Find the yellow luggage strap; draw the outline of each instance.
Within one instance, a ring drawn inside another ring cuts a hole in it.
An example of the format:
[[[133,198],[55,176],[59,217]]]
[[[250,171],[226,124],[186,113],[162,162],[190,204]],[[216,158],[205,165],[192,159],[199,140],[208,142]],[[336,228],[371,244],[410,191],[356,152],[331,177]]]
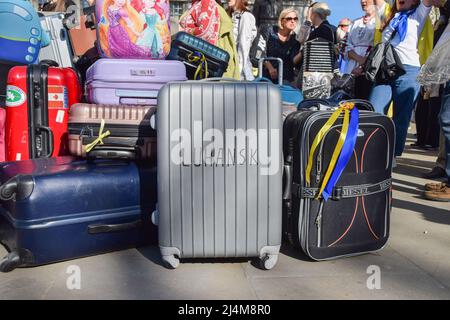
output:
[[[105,124],[104,118],[103,120],[102,118],[99,131],[99,135],[93,142],[89,144],[84,146],[85,152],[87,153],[91,151],[96,145],[100,144],[104,144],[102,140],[110,135],[110,131],[108,130],[105,132],[103,132]]]
[[[208,78],[208,64],[206,59],[203,53],[199,52],[193,52],[188,55],[188,62],[198,64],[194,77],[196,81],[199,74],[201,79],[206,78]],[[206,72],[203,72],[203,68],[204,70]]]

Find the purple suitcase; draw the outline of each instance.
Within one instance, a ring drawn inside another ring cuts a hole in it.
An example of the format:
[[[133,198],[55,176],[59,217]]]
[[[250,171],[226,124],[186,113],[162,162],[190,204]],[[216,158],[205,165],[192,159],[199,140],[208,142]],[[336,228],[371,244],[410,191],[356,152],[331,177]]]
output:
[[[128,59],[100,59],[93,64],[87,71],[86,84],[86,93],[89,102],[95,104],[109,104],[156,105],[156,101],[159,90],[163,85],[170,81],[187,81],[185,65],[179,61],[168,61]]]

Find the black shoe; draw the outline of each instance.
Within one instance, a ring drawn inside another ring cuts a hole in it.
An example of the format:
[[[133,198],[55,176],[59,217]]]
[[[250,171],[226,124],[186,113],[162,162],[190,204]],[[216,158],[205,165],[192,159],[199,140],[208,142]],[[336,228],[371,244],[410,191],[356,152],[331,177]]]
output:
[[[438,179],[446,176],[446,174],[445,170],[440,167],[436,166],[429,172],[424,174],[423,177],[426,179]]]
[[[420,144],[416,142],[417,143],[414,143],[410,144],[410,146],[411,148],[420,149],[426,150],[426,145],[424,144]]]

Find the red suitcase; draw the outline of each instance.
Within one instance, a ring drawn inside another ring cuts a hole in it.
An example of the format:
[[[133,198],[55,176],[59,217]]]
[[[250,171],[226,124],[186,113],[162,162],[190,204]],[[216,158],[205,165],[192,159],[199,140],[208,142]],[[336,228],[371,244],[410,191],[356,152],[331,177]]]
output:
[[[77,74],[72,68],[60,68],[41,63],[37,65],[21,66],[12,68],[8,74],[6,107],[6,161],[16,161],[35,158],[69,155],[68,142],[68,115],[70,106],[81,99],[81,90]]]

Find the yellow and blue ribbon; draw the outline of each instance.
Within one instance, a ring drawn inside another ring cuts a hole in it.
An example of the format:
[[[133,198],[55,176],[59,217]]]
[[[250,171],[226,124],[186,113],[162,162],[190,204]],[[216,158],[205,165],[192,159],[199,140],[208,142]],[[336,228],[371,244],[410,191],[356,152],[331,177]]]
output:
[[[306,181],[308,185],[310,184],[312,167],[314,160],[314,155],[316,150],[325,136],[340,116],[344,113],[342,129],[338,141],[336,145],[326,172],[321,184],[317,197],[318,199],[321,194],[326,201],[332,195],[332,190],[346,166],[352,154],[356,141],[359,125],[359,112],[353,103],[344,103],[334,112],[317,134],[311,146],[306,171]]]
[[[194,77],[195,80],[197,80],[199,74],[201,79],[206,78],[208,78],[208,64],[206,58],[203,53],[199,52],[194,52],[188,55],[188,61],[191,63],[198,64],[197,67]]]
[[[332,195],[332,191],[337,182],[345,168],[352,155],[356,143],[359,126],[359,112],[357,108],[352,108],[350,115],[350,120],[344,144],[341,151],[338,159],[331,176],[322,192],[322,196],[326,201]]]

